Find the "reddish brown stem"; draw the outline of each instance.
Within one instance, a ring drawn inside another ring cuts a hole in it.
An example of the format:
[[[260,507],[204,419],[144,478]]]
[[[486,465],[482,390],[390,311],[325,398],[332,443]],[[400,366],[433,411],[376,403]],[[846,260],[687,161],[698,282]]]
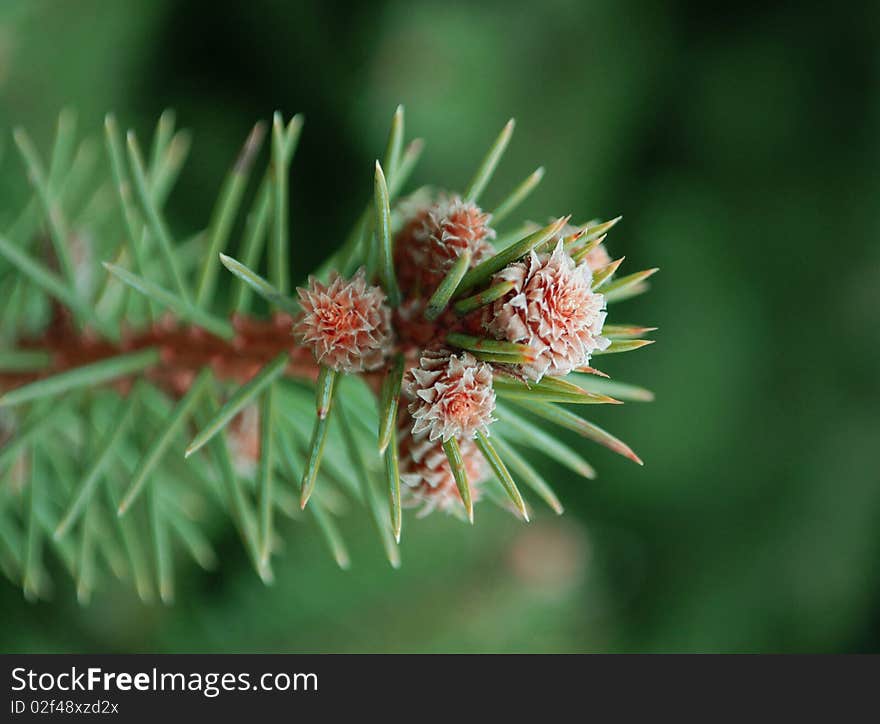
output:
[[[38,350],[48,353],[51,360],[49,367],[38,372],[0,372],[0,391],[11,389],[33,381],[121,354],[146,348],[158,348],[161,354],[160,363],[145,372],[145,377],[176,397],[184,394],[197,373],[206,366],[210,366],[216,378],[241,384],[249,380],[267,363],[284,351],[290,352],[290,362],[285,372],[288,376],[315,380],[319,371],[310,351],[297,345],[291,333],[292,321],[288,315],[276,314],[272,319],[266,320],[237,316],[232,321],[236,334],[232,340],[221,339],[200,328],[181,323],[169,316],[143,330],[125,330],[121,344],[116,344],[87,333],[78,332],[66,319],[57,317],[41,337],[21,340],[17,345],[21,349]],[[118,380],[117,385],[124,390],[130,386],[132,379]]]

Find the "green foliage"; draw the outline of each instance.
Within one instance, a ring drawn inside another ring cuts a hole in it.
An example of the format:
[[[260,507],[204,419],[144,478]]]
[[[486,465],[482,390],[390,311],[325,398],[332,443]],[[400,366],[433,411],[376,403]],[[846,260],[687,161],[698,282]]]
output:
[[[290,294],[288,174],[303,119],[295,115],[286,126],[279,112],[273,117],[271,161],[252,200],[245,227],[242,262],[224,253],[247,197],[248,182],[265,130],[256,123],[222,184],[205,231],[178,245],[162,209],[185,155],[170,111],[158,119],[148,163],[132,130],[124,153],[114,115],[105,118],[106,148],[117,207],[114,223],[85,217],[82,228],[68,226],[63,190],[73,172],[72,150],[77,145],[71,113],[60,117],[48,176],[27,134],[17,130],[16,139],[36,195],[27,205],[42,210],[62,276],[35,260],[26,250],[28,239],[16,225],[0,241],[0,254],[9,264],[4,281],[26,279],[55,300],[54,317],[70,309],[81,325],[94,325],[112,346],[118,327],[146,333],[152,344],[128,351],[125,346],[97,352],[98,358],[53,369],[53,355],[36,348],[11,349],[0,354],[0,369],[9,374],[35,374],[34,380],[14,385],[0,397],[0,406],[15,409],[23,424],[0,455],[0,475],[17,476],[21,460],[29,474],[28,504],[19,529],[6,529],[26,595],[32,599],[49,593],[44,544],[50,540],[76,581],[79,600],[86,603],[105,574],[131,579],[141,599],[174,600],[176,559],[185,554],[204,569],[218,564],[200,509],[219,508],[231,518],[259,577],[273,582],[272,563],[280,544],[276,515],[298,519],[306,508],[340,568],[348,568],[351,560],[335,520],[342,488],[368,509],[390,564],[397,568],[403,519],[397,425],[405,358],[400,352],[387,367],[378,397],[352,387],[338,371],[321,366],[311,394],[308,374],[297,376],[292,339],[235,388],[212,368],[249,352],[240,324],[220,310],[229,295],[238,314],[249,312],[252,291],[282,312],[295,316],[300,306]],[[383,166],[376,162],[372,203],[358,219],[336,261],[345,269],[362,265],[377,276],[393,308],[401,301],[393,259],[393,233],[400,212],[392,206],[416,159],[421,144],[405,146],[403,107],[393,115]],[[501,366],[494,385],[497,395],[622,452],[624,444],[576,415],[547,403],[601,404],[618,402],[597,388],[549,377],[532,384],[502,371],[535,360],[530,346],[450,331],[444,343]],[[570,448],[532,422],[511,412],[507,431],[493,441],[479,431],[475,442],[517,514],[528,522],[529,512],[505,458],[522,481],[559,514],[563,507],[548,483],[513,445],[533,445],[584,476],[593,477],[592,467]],[[485,286],[494,273],[558,236],[568,216],[528,232],[470,271],[471,252],[460,255],[427,303],[425,319],[437,319],[451,306],[459,315],[479,309],[509,291],[509,284]],[[485,190],[514,132],[511,120],[494,142],[464,194],[475,202]],[[459,445],[454,437],[443,444],[468,520],[474,521],[474,499]],[[242,474],[232,447],[248,417],[251,409],[257,422],[252,442],[259,448],[254,470]],[[86,434],[54,441],[50,451],[38,442],[61,413],[90,420]],[[94,249],[117,260],[75,259],[69,252],[75,234],[105,229]],[[608,283],[619,262],[599,271],[595,283],[620,293],[641,285],[653,270]],[[543,176],[540,168],[498,206],[502,217],[513,210]],[[650,328],[620,327],[609,351],[636,349],[648,341],[632,337]],[[601,238],[616,221],[590,225],[571,237],[586,244]],[[124,287],[80,283],[100,265]],[[221,263],[239,282],[233,294],[219,294],[218,274]],[[202,344],[215,345],[207,359],[178,366]],[[44,452],[62,473],[58,484],[44,478]],[[646,399],[646,390],[609,382],[627,398]],[[113,382],[124,396],[111,405],[101,388]],[[384,478],[388,504],[382,507],[374,484]],[[265,247],[270,280],[255,269]],[[162,335],[179,329],[184,335],[168,346]],[[335,451],[346,449],[351,466],[341,467]],[[107,551],[108,570],[98,563],[96,551]],[[287,488],[298,479],[299,506]],[[234,346],[228,360],[223,360],[223,343]],[[171,484],[185,479],[185,494]],[[159,315],[171,313],[173,323],[161,322]],[[46,413],[46,400],[61,406]]]

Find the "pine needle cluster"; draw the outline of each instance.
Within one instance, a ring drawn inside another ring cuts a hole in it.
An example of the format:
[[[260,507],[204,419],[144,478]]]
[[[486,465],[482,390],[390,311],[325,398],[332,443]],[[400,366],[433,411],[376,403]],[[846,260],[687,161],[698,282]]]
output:
[[[0,565],[31,599],[49,596],[58,567],[72,575],[84,603],[106,576],[129,581],[143,600],[173,601],[175,572],[187,556],[206,569],[219,564],[211,542],[224,518],[234,526],[258,576],[268,583],[283,539],[276,518],[311,519],[341,568],[351,560],[338,521],[362,509],[372,520],[386,558],[397,568],[405,509],[443,510],[473,523],[475,502],[487,498],[528,521],[531,495],[561,514],[560,499],[527,456],[544,454],[587,479],[596,474],[581,452],[554,435],[557,425],[642,464],[628,445],[575,412],[587,405],[651,400],[648,390],[611,379],[594,366],[596,357],[644,348],[649,327],[605,323],[606,307],[646,291],[653,268],[622,276],[602,243],[619,218],[572,224],[569,215],[541,224],[502,225],[541,181],[543,169],[535,170],[490,211],[478,206],[513,134],[513,121],[505,126],[461,193],[424,188],[402,196],[424,144],[405,140],[403,108],[398,108],[364,208],[347,238],[317,270],[299,269],[292,262],[288,203],[290,169],[303,126],[300,115],[256,124],[231,164],[204,230],[181,236],[166,218],[166,203],[189,152],[190,138],[168,111],[158,121],[148,150],[131,130],[123,135],[114,116],[106,116],[104,143],[78,139],[74,113],[63,111],[47,163],[21,128],[12,136],[33,195],[0,240]],[[269,145],[269,165],[257,173],[262,145]]]

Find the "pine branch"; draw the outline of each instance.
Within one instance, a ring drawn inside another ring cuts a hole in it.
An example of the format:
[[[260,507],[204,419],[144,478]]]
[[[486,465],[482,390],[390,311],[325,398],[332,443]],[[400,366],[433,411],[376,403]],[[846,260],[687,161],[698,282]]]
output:
[[[512,138],[513,121],[501,131],[462,193],[421,190],[406,203],[398,202],[424,144],[406,141],[403,106],[396,109],[383,153],[363,194],[370,199],[340,247],[294,291],[291,262],[289,177],[303,118],[273,115],[269,165],[258,168],[266,122],[256,122],[222,181],[202,232],[180,231],[164,206],[189,152],[191,137],[167,110],[158,120],[146,156],[132,131],[124,142],[113,114],[104,121],[108,175],[98,171],[95,139],[78,139],[76,117],[68,110],[60,115],[51,153],[42,157],[26,133],[17,128],[14,139],[34,194],[0,234],[0,330],[0,478],[15,501],[0,498],[0,564],[31,600],[50,595],[56,558],[76,582],[77,597],[86,605],[110,576],[129,581],[142,600],[174,601],[176,573],[192,563],[207,570],[221,564],[212,544],[216,520],[230,520],[257,575],[268,584],[291,525],[313,525],[340,569],[352,564],[339,519],[352,502],[370,518],[389,564],[399,568],[401,530],[410,510],[447,512],[473,523],[475,508],[486,497],[528,521],[529,507],[519,488],[561,514],[562,503],[530,456],[537,453],[588,479],[597,475],[578,447],[559,440],[553,426],[564,428],[642,464],[628,445],[566,407],[653,400],[649,390],[613,379],[591,366],[594,355],[629,352],[649,345],[654,327],[605,322],[606,305],[643,293],[656,268],[618,277],[624,259],[611,260],[603,244],[621,217],[571,226],[567,214],[542,227],[527,221],[498,237],[492,225],[510,217],[543,179],[543,167],[531,172],[488,213],[478,207]],[[275,310],[263,319],[251,311],[254,292]],[[234,248],[232,230],[243,224],[242,244]],[[218,293],[227,281],[234,284],[231,295]],[[50,246],[38,244],[45,225]],[[265,258],[268,279],[256,272]]]

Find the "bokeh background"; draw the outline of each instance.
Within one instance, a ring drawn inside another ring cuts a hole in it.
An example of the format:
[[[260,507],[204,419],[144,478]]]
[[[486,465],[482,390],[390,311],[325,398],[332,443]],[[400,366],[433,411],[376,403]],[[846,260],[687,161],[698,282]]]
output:
[[[647,462],[642,469],[597,447],[588,451],[601,476],[595,481],[572,480],[562,467],[545,467],[568,509],[561,519],[543,510],[528,527],[484,504],[474,530],[440,516],[406,525],[401,572],[385,565],[367,522],[351,517],[346,526],[355,564],[347,574],[336,569],[315,532],[293,528],[272,589],[259,583],[233,537],[218,542],[223,564],[213,574],[187,568],[174,607],[144,607],[124,591],[110,589],[83,609],[66,583],[51,603],[25,604],[18,588],[0,581],[2,651],[525,651],[877,651],[880,647],[880,57],[880,4],[854,2],[810,10],[804,3],[737,3],[724,9],[697,1],[601,0],[528,3],[373,0],[365,4],[151,0],[1,0],[0,5],[0,131],[9,152],[11,127],[25,124],[45,149],[61,106],[78,108],[81,125],[98,135],[107,109],[145,134],[165,106],[194,131],[195,147],[168,209],[175,229],[201,229],[225,169],[253,121],[279,109],[306,114],[305,132],[295,161],[291,203],[296,270],[303,273],[339,243],[370,192],[372,161],[384,148],[387,124],[397,103],[406,104],[408,133],[428,142],[414,182],[461,187],[508,116],[517,117],[517,132],[487,200],[493,200],[541,163],[548,176],[522,211],[535,219],[574,211],[576,217],[625,215],[608,242],[632,270],[661,266],[650,294],[615,307],[616,320],[657,324],[658,345],[605,363],[611,374],[655,389],[656,402],[598,411],[593,418],[630,442]],[[26,194],[17,161],[8,154],[0,178],[4,210]]]

